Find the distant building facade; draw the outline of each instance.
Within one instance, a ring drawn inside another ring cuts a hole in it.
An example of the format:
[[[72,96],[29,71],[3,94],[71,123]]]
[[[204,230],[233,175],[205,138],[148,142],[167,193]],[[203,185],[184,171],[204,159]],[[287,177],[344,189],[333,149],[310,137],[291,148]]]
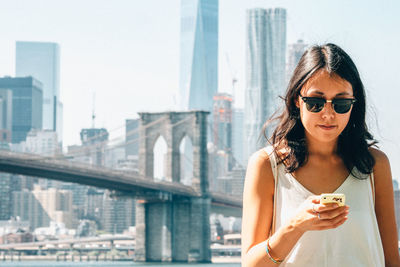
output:
[[[119,143],[121,144],[116,144],[112,146],[107,146],[105,150],[105,161],[104,165],[105,167],[114,169],[118,168],[120,162],[125,160],[126,154],[125,150],[124,143]]]
[[[26,137],[29,131],[33,129],[42,129],[42,116],[43,102],[42,83],[32,77],[15,78],[9,77],[0,78],[0,89],[12,89],[12,137],[11,139],[12,143],[19,143],[26,140]]]
[[[127,229],[131,226],[135,226],[135,199],[126,197],[120,198],[114,198],[110,196],[110,191],[106,190],[104,195],[103,204],[104,209],[103,212],[103,218],[102,222],[103,230],[113,234],[120,233]]]
[[[23,221],[29,221],[32,230],[38,227],[46,226],[49,224],[50,220],[49,216],[44,210],[40,203],[35,197],[33,193],[27,189],[22,189],[24,190],[12,192],[13,213],[12,211],[14,217],[19,217]]]
[[[16,41],[16,76],[19,77],[32,76],[43,84],[43,109],[42,113],[43,129],[56,131],[60,142],[62,141],[63,105],[60,99],[60,49],[58,43],[42,42]]]
[[[0,244],[20,243],[25,242],[33,242],[34,240],[33,235],[30,233],[29,228],[30,230],[29,222],[25,221],[21,221],[19,218],[15,218],[11,218],[6,220],[0,220]]]
[[[232,96],[228,94],[224,93],[217,93],[213,98],[213,110],[212,114],[213,118],[213,122],[212,129],[213,127],[212,137],[213,137],[212,141],[217,151],[223,151],[227,162],[226,170],[229,171],[233,168],[232,145]]]
[[[238,196],[242,196],[243,194],[244,185],[245,175],[246,171],[245,168],[236,165],[232,170],[231,174],[232,176],[232,194]]]
[[[214,183],[212,191],[228,194],[240,197],[242,197],[244,186],[244,180],[246,171],[243,167],[235,165],[233,169],[224,176],[218,176]]]
[[[30,153],[44,155],[49,156],[53,156],[60,153],[60,149],[57,136],[57,133],[51,130],[37,130],[35,129],[28,132],[25,143],[25,152]]]
[[[12,125],[12,90],[7,88],[0,88],[0,142],[3,143],[11,143]]]
[[[90,189],[90,187],[89,186],[76,183],[64,183],[63,182],[62,187],[63,190],[67,190],[72,192],[72,197],[73,219],[73,223],[75,223],[75,220],[79,220],[84,219],[86,218],[85,213],[85,211],[88,199],[88,193]]]
[[[82,145],[81,149],[83,150],[85,155],[88,156],[91,162],[89,163],[101,166],[105,166],[105,151],[107,144],[109,135],[107,130],[104,128],[89,128],[81,130],[80,134]]]
[[[139,119],[127,119],[125,122],[125,143],[126,141],[125,148],[125,153],[127,159],[130,156],[138,156],[139,152]]]
[[[218,176],[214,185],[213,186],[213,191],[225,194],[232,194],[232,176],[228,174],[224,176]]]
[[[84,213],[84,218],[96,222],[98,229],[103,229],[103,223],[104,203],[103,205],[104,199],[104,194],[105,190],[96,188],[90,187],[87,192],[87,197],[85,198]]]
[[[256,8],[247,10],[247,21],[246,25],[247,29],[246,46],[246,77],[245,100],[244,128],[245,130],[245,149],[244,153],[246,161],[250,155],[265,144],[259,141],[262,127],[266,120],[272,116],[279,106],[279,96],[283,94],[285,90],[286,33],[286,10],[281,8],[269,9]]]
[[[232,150],[234,161],[234,166],[237,165],[245,166],[244,159],[243,151],[244,147],[245,144],[243,135],[244,133],[244,110],[235,108],[234,110],[233,108],[232,129]]]
[[[0,172],[0,220],[9,220],[12,214],[11,208],[12,204],[12,179],[12,175],[8,173],[4,173]]]
[[[398,238],[400,241],[400,190],[398,189],[394,189],[394,201],[396,222],[397,228]]]
[[[37,187],[32,192],[43,208],[48,215],[50,220],[59,223],[64,223],[67,228],[72,228],[73,223],[72,196],[72,192],[68,190],[59,190],[55,188],[50,188],[47,190],[43,190]]]
[[[0,244],[13,244],[17,243],[34,242],[34,238],[32,234],[33,233],[27,232],[23,231],[25,230],[19,229],[15,232],[9,233],[2,236],[0,236]]]
[[[214,145],[216,146],[218,150],[223,150],[229,152],[232,150],[232,96],[228,94],[224,93],[217,93],[213,98],[213,110],[212,114],[213,118],[213,133],[212,131],[213,141]]]
[[[50,221],[54,221],[60,223],[64,223],[68,228],[72,228],[73,222],[72,197],[72,192],[65,190],[60,190],[53,188],[46,190],[41,189],[37,184],[32,191],[25,190],[13,192],[13,216],[18,216],[24,221],[29,221],[32,229],[39,227],[46,227],[50,225]]]

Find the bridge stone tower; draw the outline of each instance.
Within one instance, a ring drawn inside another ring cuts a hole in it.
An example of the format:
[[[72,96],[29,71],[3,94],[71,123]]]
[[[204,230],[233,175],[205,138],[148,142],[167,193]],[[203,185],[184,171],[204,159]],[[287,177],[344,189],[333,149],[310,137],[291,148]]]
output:
[[[139,113],[140,117],[139,171],[141,176],[147,179],[153,179],[153,168],[154,160],[153,149],[159,136],[163,136],[167,144],[167,157],[166,180],[172,182],[180,182],[181,173],[180,162],[180,152],[179,148],[182,140],[186,135],[190,138],[193,148],[193,170],[192,187],[198,197],[185,197],[173,195],[144,196],[136,203],[136,240],[135,255],[136,261],[170,261],[193,262],[211,262],[210,237],[210,226],[209,222],[211,199],[209,193],[208,169],[207,134],[207,116],[210,112],[202,111],[190,111],[186,112]]]

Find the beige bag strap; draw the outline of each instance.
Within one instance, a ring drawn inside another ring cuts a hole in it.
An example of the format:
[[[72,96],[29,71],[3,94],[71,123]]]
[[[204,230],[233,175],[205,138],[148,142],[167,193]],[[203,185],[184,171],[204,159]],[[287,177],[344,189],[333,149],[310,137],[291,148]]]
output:
[[[370,180],[372,192],[373,202],[375,208],[375,191],[374,180],[374,176],[372,171],[370,175]]]
[[[273,212],[272,225],[270,233],[271,236],[274,232],[275,233],[276,210],[277,192],[278,176],[277,163],[277,159],[276,157],[272,146],[268,146],[264,148],[266,149],[265,150],[269,156],[270,161],[273,175],[274,179],[274,191],[273,208]]]

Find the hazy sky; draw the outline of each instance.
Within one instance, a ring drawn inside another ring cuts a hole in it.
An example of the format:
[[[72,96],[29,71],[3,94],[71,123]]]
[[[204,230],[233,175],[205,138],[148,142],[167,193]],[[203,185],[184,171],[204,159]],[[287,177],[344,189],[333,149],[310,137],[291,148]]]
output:
[[[0,0],[0,76],[15,74],[15,41],[42,41],[59,43],[61,51],[61,100],[64,105],[64,145],[79,144],[79,129],[91,127],[92,95],[96,91],[95,107],[97,116],[96,127],[106,127],[111,133],[111,138],[122,135],[125,119],[137,117],[137,111],[161,111],[174,109],[178,97],[179,67],[180,0],[113,0],[60,1],[56,0]],[[389,155],[395,177],[400,177],[400,129],[397,125],[399,112],[400,78],[400,51],[398,47],[400,43],[400,1],[337,0],[333,1],[310,0],[294,1],[263,1],[219,0],[219,91],[229,91],[231,87],[231,78],[226,59],[227,54],[238,79],[236,97],[237,106],[243,107],[245,78],[245,9],[255,7],[271,8],[282,7],[287,8],[287,39],[290,44],[302,37],[309,44],[331,42],[338,44],[350,54],[359,69],[367,91],[369,110],[369,122],[374,135],[382,144],[381,148]]]

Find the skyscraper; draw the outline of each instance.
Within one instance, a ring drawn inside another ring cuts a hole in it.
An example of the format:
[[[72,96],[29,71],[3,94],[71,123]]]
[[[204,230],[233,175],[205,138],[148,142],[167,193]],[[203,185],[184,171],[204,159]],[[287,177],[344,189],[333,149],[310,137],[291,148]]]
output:
[[[209,167],[211,171],[210,179],[212,185],[216,179],[225,176],[233,168],[232,145],[232,96],[225,93],[217,93],[214,97],[212,126],[210,126],[213,146],[213,149],[209,153],[210,160],[209,163]]]
[[[181,30],[180,53],[180,106],[183,110],[194,109],[199,109],[208,111],[212,111],[213,96],[217,93],[218,77],[218,0],[181,0]]]
[[[12,180],[13,178],[11,174],[0,172],[0,220],[9,220],[11,216],[12,196]]]
[[[60,100],[60,58],[59,45],[55,43],[41,42],[28,42],[16,41],[16,76],[19,77],[32,76],[43,84],[43,110],[42,114],[43,118],[43,129],[56,131],[60,142],[62,141],[62,116],[63,106]]]
[[[308,45],[304,43],[304,41],[300,39],[296,43],[292,44],[289,45],[288,54],[288,60],[286,68],[286,83],[288,84],[295,68],[297,65],[307,46]]]
[[[95,221],[98,226],[101,226],[101,222],[103,219],[103,213],[104,209],[103,200],[104,198],[105,190],[92,187],[90,187],[87,191],[87,195],[85,200],[84,209],[84,218],[90,218],[90,219]]]
[[[243,123],[244,112],[243,109],[233,109],[233,113],[232,132],[232,148],[234,160],[234,165],[245,166],[244,162],[243,147],[244,147],[243,142],[244,141],[243,134],[244,130],[243,129],[244,124]]]
[[[247,25],[246,66],[245,110],[244,123],[245,135],[245,147],[244,152],[246,161],[249,156],[263,145],[259,140],[263,124],[277,110],[279,102],[279,96],[284,94],[285,88],[285,66],[286,44],[286,10],[281,8],[271,9],[265,9],[258,8],[247,10]]]
[[[400,190],[395,188],[394,189],[394,198],[395,214],[398,236],[399,239],[400,237]]]
[[[31,77],[17,78],[5,77],[0,79],[0,89],[12,89],[12,137],[11,139],[12,143],[19,143],[26,140],[27,133],[32,129],[42,129],[42,113],[43,105],[42,84],[38,81]]]
[[[224,93],[219,93],[214,96],[213,114],[212,112],[213,118],[213,133],[212,131],[213,140],[212,140],[214,144],[218,150],[223,150],[230,154],[232,150],[232,96],[228,94]]]
[[[0,90],[0,143],[10,143],[11,141],[12,125],[12,89],[2,88]]]
[[[139,152],[139,130],[138,132],[139,124],[139,119],[126,119],[125,122],[125,143],[126,141],[125,152],[126,158],[129,156],[138,156]]]
[[[131,226],[135,225],[135,199],[131,198],[111,198],[110,193],[107,189],[103,196],[103,209],[102,222],[103,230],[113,234],[120,233],[127,229]]]
[[[91,163],[100,166],[105,166],[105,151],[108,140],[109,135],[108,131],[104,128],[87,128],[81,130],[80,135],[81,137],[82,147],[88,157],[89,156],[91,159]]]

